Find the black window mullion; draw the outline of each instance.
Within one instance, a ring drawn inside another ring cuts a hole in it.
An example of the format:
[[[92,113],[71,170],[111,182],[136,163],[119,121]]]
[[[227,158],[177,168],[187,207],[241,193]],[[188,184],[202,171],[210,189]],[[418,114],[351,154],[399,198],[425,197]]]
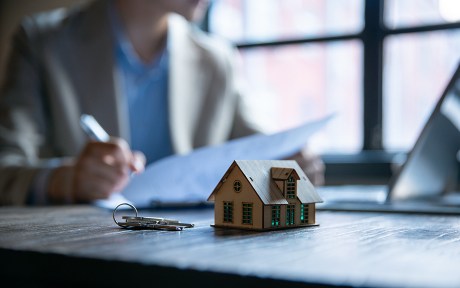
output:
[[[317,44],[317,43],[338,41],[353,40],[362,38],[360,33],[356,33],[352,34],[348,34],[331,36],[299,38],[278,40],[267,41],[249,42],[245,41],[245,42],[236,43],[235,46],[239,49],[257,48],[264,47],[268,47],[272,46],[276,47],[288,45],[295,45],[313,43]]]
[[[371,1],[365,1],[365,27],[363,33],[363,39],[366,39],[363,43],[364,56],[363,83],[364,110],[363,121],[364,129],[363,150],[379,150],[383,149],[382,132],[382,87],[383,53],[383,42],[384,34],[382,29],[383,17],[383,0],[373,0]]]
[[[257,42],[247,42],[235,43],[236,47],[241,50],[253,48],[268,47],[278,47],[286,45],[294,45],[312,43],[323,43],[356,39],[363,39],[363,104],[363,150],[383,150],[382,131],[382,85],[383,63],[383,40],[385,36],[389,31],[383,27],[383,10],[384,0],[365,0],[364,20],[365,26],[361,33],[329,36],[300,38]],[[202,26],[208,28],[207,24]]]
[[[405,27],[393,29],[383,28],[385,35],[391,35],[406,34],[413,33],[428,32],[445,30],[456,29],[460,28],[460,22],[457,22],[453,23],[447,23],[439,24],[427,25],[423,25],[412,27]]]

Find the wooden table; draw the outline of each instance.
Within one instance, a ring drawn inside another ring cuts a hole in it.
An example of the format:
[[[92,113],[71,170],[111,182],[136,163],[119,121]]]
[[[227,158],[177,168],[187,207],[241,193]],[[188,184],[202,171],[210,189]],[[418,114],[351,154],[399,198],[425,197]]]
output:
[[[163,287],[274,287],[338,286],[417,287],[460,287],[460,216],[433,216],[394,214],[332,212],[320,211],[316,217],[321,227],[264,232],[256,232],[216,229],[209,226],[213,223],[213,209],[190,210],[140,211],[142,215],[176,218],[182,221],[194,223],[196,227],[179,232],[157,231],[133,231],[119,228],[113,221],[111,211],[89,206],[69,206],[65,207],[29,208],[0,208],[0,274],[2,281],[13,281],[19,286],[40,286],[67,287],[72,284],[88,286]]]

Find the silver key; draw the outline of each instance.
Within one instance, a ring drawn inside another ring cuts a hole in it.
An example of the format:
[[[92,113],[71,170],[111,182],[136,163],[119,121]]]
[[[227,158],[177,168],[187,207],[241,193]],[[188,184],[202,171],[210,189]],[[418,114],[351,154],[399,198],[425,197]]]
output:
[[[186,223],[182,223],[178,220],[162,218],[154,217],[144,217],[138,216],[138,212],[136,208],[132,205],[128,203],[122,203],[115,208],[113,212],[113,219],[115,223],[121,227],[131,229],[153,229],[160,230],[177,231],[181,231],[185,228],[190,228],[194,227],[194,224]],[[126,222],[120,222],[116,220],[115,215],[116,210],[122,205],[126,205],[130,207],[135,211],[136,215],[134,216],[121,216]]]

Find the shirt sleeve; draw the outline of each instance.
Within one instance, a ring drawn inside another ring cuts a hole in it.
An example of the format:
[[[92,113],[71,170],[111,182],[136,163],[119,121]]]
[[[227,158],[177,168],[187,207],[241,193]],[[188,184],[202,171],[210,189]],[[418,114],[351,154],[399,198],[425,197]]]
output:
[[[49,204],[49,201],[47,195],[48,183],[50,175],[54,168],[46,168],[39,171],[34,178],[27,198],[27,205],[45,205]]]
[[[33,179],[28,192],[28,196],[26,202],[29,205],[46,205],[51,204],[50,200],[48,196],[48,186],[51,175],[54,170],[61,165],[62,165],[65,160],[60,158],[54,158],[44,161],[43,168],[39,170]]]

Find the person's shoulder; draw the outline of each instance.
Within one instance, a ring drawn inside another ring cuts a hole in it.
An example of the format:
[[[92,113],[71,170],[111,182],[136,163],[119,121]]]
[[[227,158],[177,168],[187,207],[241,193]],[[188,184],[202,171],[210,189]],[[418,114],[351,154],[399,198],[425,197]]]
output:
[[[205,52],[212,54],[215,54],[223,56],[228,56],[232,53],[235,48],[231,42],[224,38],[213,34],[207,33],[202,30],[194,24],[190,23],[185,19],[178,15],[173,15],[171,18],[176,30],[181,30],[192,43],[198,48],[199,48]]]
[[[89,7],[87,4],[79,4],[68,7],[58,8],[51,10],[36,13],[23,17],[21,21],[20,26],[25,33],[32,39],[41,36],[59,33],[66,33],[66,30],[77,22]]]

